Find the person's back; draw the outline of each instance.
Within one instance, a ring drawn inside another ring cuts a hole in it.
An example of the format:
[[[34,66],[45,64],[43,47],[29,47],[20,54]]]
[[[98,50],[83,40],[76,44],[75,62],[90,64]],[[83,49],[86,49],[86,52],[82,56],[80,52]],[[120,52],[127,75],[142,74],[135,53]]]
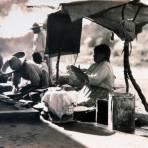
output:
[[[48,67],[46,63],[44,62],[43,61],[41,66],[42,70],[42,77],[45,79],[42,79],[42,86],[45,87],[49,87],[51,83],[50,82],[49,74],[48,69]]]
[[[14,70],[13,79],[13,83],[16,89],[17,87],[18,89],[18,86],[21,80],[21,78],[25,78],[23,79],[30,81],[30,84],[27,85],[30,87],[37,88],[41,88],[46,86],[43,86],[42,81],[45,81],[45,77],[43,76],[42,75],[42,70],[38,65],[25,60],[26,61],[21,62],[18,57],[12,57],[9,61],[10,68],[13,70]]]
[[[48,71],[48,67],[46,63],[44,62],[42,57],[40,53],[39,52],[35,52],[32,54],[33,60],[36,64],[38,64],[42,71],[42,78],[41,85],[44,87],[49,87],[50,83],[49,72]]]
[[[22,66],[19,70],[19,71],[16,72],[16,75],[18,72],[18,76],[19,75],[23,78],[30,81],[32,86],[37,86],[35,87],[41,86],[42,71],[40,67],[39,66],[34,64],[27,61],[25,61]]]

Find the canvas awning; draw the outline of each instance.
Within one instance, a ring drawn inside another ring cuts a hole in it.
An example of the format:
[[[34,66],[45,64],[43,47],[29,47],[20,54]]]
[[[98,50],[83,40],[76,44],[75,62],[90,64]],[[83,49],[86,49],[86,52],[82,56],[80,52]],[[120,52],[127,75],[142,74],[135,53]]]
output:
[[[127,29],[127,31],[131,31],[132,33],[132,27],[134,27],[135,36],[134,36],[132,40],[136,37],[136,35],[142,31],[142,27],[146,24],[148,23],[148,6],[144,5],[140,3],[132,4],[134,3],[129,3],[124,5],[116,7],[117,8],[112,8],[106,11],[100,12],[102,13],[97,13],[93,15],[89,16],[89,18],[93,20],[95,22],[111,30],[117,34],[121,39],[126,40],[126,37],[124,37],[124,33],[123,29],[124,29],[121,23],[123,22],[123,20],[127,22],[128,23],[125,27],[125,29]],[[133,24],[131,23],[134,22]],[[127,26],[128,28],[126,28]],[[132,26],[133,25],[135,26]]]
[[[148,6],[141,3],[137,0],[130,1],[128,0],[120,1],[104,0],[100,0],[96,1],[90,1],[76,2],[65,4],[61,4],[63,12],[68,14],[72,20],[70,21],[74,21],[81,18],[86,18],[90,19],[96,23],[97,23],[109,29],[117,34],[121,39],[125,41],[123,50],[124,52],[124,74],[126,86],[126,91],[128,94],[129,90],[129,82],[128,84],[129,79],[130,79],[140,98],[144,106],[146,111],[148,112],[148,103],[139,86],[136,82],[132,74],[129,61],[129,42],[134,40],[139,32],[141,32],[144,25],[148,23]]]
[[[62,11],[65,13],[69,14],[70,17],[72,21],[74,21],[81,18],[86,17],[87,17],[96,13],[98,13],[102,11],[104,11],[110,8],[116,7],[124,4],[130,2],[130,0],[112,1],[114,0],[99,0],[95,1],[80,1],[67,3],[63,3],[59,4],[62,6]]]
[[[82,1],[67,3],[63,3],[61,4],[63,12],[68,14],[72,20],[70,21],[74,21],[81,18],[87,18],[98,24],[105,27],[114,32],[123,40],[127,40],[131,41],[135,38],[138,33],[142,31],[142,27],[146,24],[148,23],[148,6],[136,1],[124,0],[119,1],[105,0],[100,0],[96,1]],[[122,21],[124,20],[125,22]],[[122,26],[125,25],[127,26]]]

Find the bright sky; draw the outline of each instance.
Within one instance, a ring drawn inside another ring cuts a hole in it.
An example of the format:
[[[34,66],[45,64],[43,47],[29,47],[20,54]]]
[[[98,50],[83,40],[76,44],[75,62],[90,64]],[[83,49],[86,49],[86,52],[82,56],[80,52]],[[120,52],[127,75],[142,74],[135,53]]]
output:
[[[35,9],[31,12],[22,11],[20,7],[17,5],[13,5],[9,13],[9,15],[1,20],[0,29],[0,36],[3,37],[18,37],[22,35],[25,35],[29,30],[34,22],[43,23],[46,18],[47,15],[50,10],[46,8],[43,9],[45,10],[37,8]]]
[[[22,9],[19,5],[13,4],[9,12],[8,16],[4,17],[5,18],[0,18],[0,37],[8,38],[15,37],[19,37],[24,35],[29,32],[31,27],[34,22],[40,23],[42,24],[46,19],[48,14],[52,12],[57,11],[55,10],[57,9],[53,10],[47,7],[39,8],[28,8],[33,11],[28,12],[26,11],[22,11]],[[29,0],[31,1],[27,4],[30,5],[38,5],[47,4],[47,1],[48,1],[49,6],[50,5],[55,5],[53,6],[58,7],[58,3],[56,3],[56,4],[50,1],[50,4],[49,4],[49,0],[44,0],[41,1],[37,0],[33,0],[35,1]],[[32,3],[35,2],[37,3]],[[46,3],[43,3],[44,2]]]
[[[71,2],[71,0],[28,0],[27,6],[28,5],[46,5],[53,6],[56,8],[53,10],[47,7],[35,8],[28,8],[33,11],[28,12],[24,11],[22,11],[22,9],[19,5],[13,4],[9,12],[8,16],[7,16],[4,18],[0,18],[0,37],[7,38],[15,37],[19,37],[24,35],[30,31],[31,31],[30,29],[33,23],[36,22],[42,24],[46,19],[48,14],[52,12],[57,11],[57,9],[60,3],[65,2]]]

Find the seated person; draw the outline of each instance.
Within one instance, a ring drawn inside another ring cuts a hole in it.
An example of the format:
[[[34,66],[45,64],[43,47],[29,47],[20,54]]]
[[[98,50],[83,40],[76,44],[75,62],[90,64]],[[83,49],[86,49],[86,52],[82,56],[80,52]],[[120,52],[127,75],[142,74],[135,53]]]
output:
[[[32,55],[33,59],[34,62],[39,65],[42,70],[42,76],[43,76],[45,81],[42,80],[42,85],[45,86],[49,87],[49,86],[51,83],[49,77],[49,72],[48,67],[45,61],[44,62],[41,54],[42,53],[36,52],[35,51]]]
[[[109,47],[106,44],[102,44],[97,46],[94,48],[94,63],[91,65],[90,66],[86,72],[86,74],[88,78],[87,84],[79,91],[79,94],[83,94],[85,101],[84,101],[78,104],[81,105],[82,105],[90,107],[90,106],[94,106],[96,102],[96,99],[101,99],[108,98],[109,93],[113,91],[114,81],[114,76],[112,68],[110,64],[110,55],[111,51]]]
[[[110,54],[111,52],[109,47],[105,44],[103,44],[96,46],[94,49],[94,63],[90,65],[90,66],[86,71],[85,69],[85,73],[80,70],[82,69],[79,69],[73,66],[69,66],[68,68],[69,76],[65,78],[67,82],[66,83],[73,86],[78,88],[77,94],[75,95],[78,99],[77,101],[78,105],[81,105],[90,107],[95,105],[96,101],[96,99],[101,99],[108,98],[109,93],[113,91],[114,83],[115,76],[114,76],[112,68],[110,64]]]
[[[14,56],[9,60],[9,65],[12,70],[14,71],[12,80],[14,85],[17,90],[19,90],[19,87],[18,86],[22,77],[24,79],[30,81],[30,84],[29,84],[25,86],[21,89],[21,92],[25,93],[24,94],[38,88],[47,88],[49,86],[48,83],[43,83],[41,82],[45,82],[49,80],[49,79],[43,76],[42,69],[36,64],[34,64],[30,62],[25,60],[21,61],[21,59]]]

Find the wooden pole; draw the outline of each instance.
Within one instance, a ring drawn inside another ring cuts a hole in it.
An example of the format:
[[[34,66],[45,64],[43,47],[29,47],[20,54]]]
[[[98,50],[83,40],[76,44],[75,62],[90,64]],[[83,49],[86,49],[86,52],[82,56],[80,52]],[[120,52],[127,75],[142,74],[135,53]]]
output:
[[[46,62],[48,67],[49,77],[50,80],[49,80],[52,85],[52,74],[53,76],[52,71],[52,60],[49,55],[47,55],[45,56],[45,60]]]
[[[126,73],[125,77],[127,79],[126,77],[128,77],[132,83],[139,96],[141,100],[143,105],[144,105],[146,111],[148,112],[148,104],[144,95],[142,92],[141,88],[139,86],[133,76],[132,73],[130,66],[129,59],[129,42],[125,41],[124,48],[124,61],[125,61],[124,65],[125,63],[124,68],[124,72]],[[126,90],[128,90],[128,86],[129,87],[126,83],[126,88],[127,86]],[[126,79],[125,81],[127,81]]]
[[[59,50],[57,59],[56,68],[56,84],[59,84],[59,62],[60,64],[61,51]]]
[[[129,88],[128,77],[128,66],[127,66],[129,62],[128,63],[129,52],[128,48],[130,47],[128,47],[129,45],[125,40],[124,47],[124,75],[126,87],[126,92],[128,93],[129,92]]]

